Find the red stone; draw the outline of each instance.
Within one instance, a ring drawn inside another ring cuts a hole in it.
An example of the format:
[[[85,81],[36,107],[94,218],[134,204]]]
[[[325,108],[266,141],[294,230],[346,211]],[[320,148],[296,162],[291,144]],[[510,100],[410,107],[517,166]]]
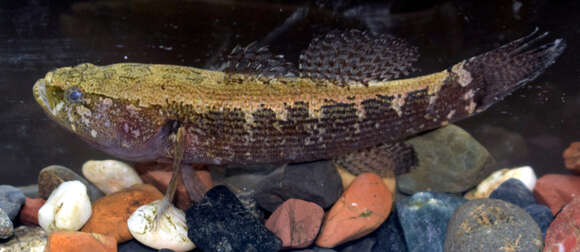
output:
[[[327,248],[335,247],[340,244],[360,238],[376,230],[387,218],[391,212],[393,197],[388,188],[379,176],[373,173],[364,173],[357,176],[332,207],[326,215],[319,235],[316,241],[316,245]]]
[[[580,173],[580,142],[574,142],[564,151],[563,156],[566,168],[574,172]]]
[[[81,231],[89,233],[98,233],[112,237],[120,243],[127,241],[133,238],[127,226],[127,221],[136,209],[144,205],[160,199],[164,196],[153,186],[148,184],[138,184],[122,190],[105,196],[96,201],[92,207],[92,215]]]
[[[575,197],[580,195],[580,176],[553,174],[547,174],[538,179],[533,192],[536,199],[539,203],[547,205],[552,211],[554,215],[565,205]]]
[[[48,237],[47,244],[45,248],[45,252],[76,252],[80,251],[87,252],[117,252],[117,241],[112,237],[95,233],[75,232],[53,232]]]
[[[265,226],[282,240],[284,248],[305,248],[312,244],[318,233],[324,215],[324,211],[321,207],[314,203],[298,199],[289,199],[277,208],[266,222]]]
[[[146,183],[151,184],[158,188],[162,192],[166,191],[172,175],[171,164],[157,164],[157,166],[139,167],[139,172],[144,172],[140,175],[145,184]],[[189,196],[189,194],[183,182],[180,174],[177,180],[177,187],[174,200],[176,207],[185,210],[189,208],[193,203]],[[213,185],[209,171],[202,169],[196,169],[197,167],[191,167],[195,169],[195,173],[202,182],[204,187],[208,189],[212,187]]]
[[[571,202],[564,207],[551,224],[546,232],[544,252],[555,252],[566,251],[564,252],[580,251],[580,232],[577,231],[580,230],[580,197],[575,197]]]
[[[23,206],[20,211],[19,218],[21,223],[25,225],[29,225],[33,226],[38,225],[38,210],[44,205],[45,201],[44,199],[40,198],[30,198],[26,197],[25,202]]]

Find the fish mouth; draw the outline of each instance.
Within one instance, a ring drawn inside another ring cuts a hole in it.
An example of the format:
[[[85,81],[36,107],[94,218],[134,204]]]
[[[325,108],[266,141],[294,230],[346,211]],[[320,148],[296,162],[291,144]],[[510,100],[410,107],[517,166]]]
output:
[[[33,94],[37,102],[45,111],[49,112],[51,109],[51,107],[47,97],[46,90],[46,81],[44,78],[40,78],[42,79],[37,80],[33,87]]]

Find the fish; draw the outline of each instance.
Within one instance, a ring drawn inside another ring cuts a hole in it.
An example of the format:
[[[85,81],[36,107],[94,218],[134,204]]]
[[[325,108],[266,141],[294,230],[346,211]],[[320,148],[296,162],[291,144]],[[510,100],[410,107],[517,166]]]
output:
[[[377,34],[356,30],[335,30],[314,38],[300,56],[297,64],[289,63],[283,56],[272,53],[267,46],[250,45],[233,49],[222,71],[183,66],[133,63],[123,63],[101,66],[86,63],[69,67],[62,67],[48,73],[34,84],[33,95],[48,117],[96,148],[122,159],[139,162],[169,162],[178,159],[185,164],[241,165],[308,162],[318,160],[335,159],[346,166],[354,166],[361,158],[381,161],[382,156],[396,161],[392,172],[403,174],[411,163],[397,157],[413,155],[401,141],[406,138],[480,113],[537,77],[553,64],[566,48],[564,39],[546,40],[547,34],[536,31],[492,50],[462,61],[438,72],[409,78],[416,69],[414,65],[419,57],[418,49],[400,38],[387,34]],[[375,172],[386,170],[377,165]],[[175,149],[181,149],[177,158]]]

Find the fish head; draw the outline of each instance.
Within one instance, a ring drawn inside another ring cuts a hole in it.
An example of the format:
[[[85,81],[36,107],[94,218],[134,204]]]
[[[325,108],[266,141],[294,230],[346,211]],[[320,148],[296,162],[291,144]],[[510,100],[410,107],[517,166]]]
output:
[[[51,119],[81,138],[98,149],[123,159],[135,161],[150,161],[155,159],[168,144],[167,138],[170,133],[165,120],[159,113],[159,109],[152,107],[144,107],[138,104],[137,100],[127,99],[121,99],[108,93],[115,90],[119,92],[116,76],[107,74],[102,67],[91,64],[82,64],[72,67],[64,67],[48,72],[45,77],[37,80],[33,88],[33,94],[37,102]]]

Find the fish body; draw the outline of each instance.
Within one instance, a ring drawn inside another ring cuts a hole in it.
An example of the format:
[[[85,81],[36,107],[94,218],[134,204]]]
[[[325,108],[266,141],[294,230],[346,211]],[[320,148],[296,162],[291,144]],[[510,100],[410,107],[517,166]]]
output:
[[[313,42],[301,58],[299,70],[289,69],[285,62],[274,62],[281,59],[263,53],[260,49],[245,52],[233,67],[239,71],[231,72],[214,71],[182,66],[124,63],[102,66],[87,64],[57,69],[36,82],[33,93],[36,99],[50,117],[97,148],[121,158],[136,161],[167,161],[173,158],[174,138],[177,127],[185,130],[183,163],[222,164],[244,164],[301,162],[332,158],[386,143],[393,143],[420,132],[436,128],[481,112],[527,82],[535,78],[554,62],[565,48],[564,40],[557,40],[535,47],[531,46],[544,37],[532,34],[489,52],[460,62],[440,72],[413,78],[392,79],[408,73],[414,50],[405,47],[397,49],[398,54],[377,56],[387,49],[399,46],[398,41],[386,43],[363,36],[362,42],[369,43],[368,48],[383,49],[379,52],[365,51],[348,42],[360,33],[348,33],[345,37],[327,36]],[[342,60],[340,49],[327,49],[325,42],[332,47],[348,47],[347,59]],[[256,62],[263,62],[247,69],[242,66],[251,66]],[[389,60],[397,64],[389,66]]]

